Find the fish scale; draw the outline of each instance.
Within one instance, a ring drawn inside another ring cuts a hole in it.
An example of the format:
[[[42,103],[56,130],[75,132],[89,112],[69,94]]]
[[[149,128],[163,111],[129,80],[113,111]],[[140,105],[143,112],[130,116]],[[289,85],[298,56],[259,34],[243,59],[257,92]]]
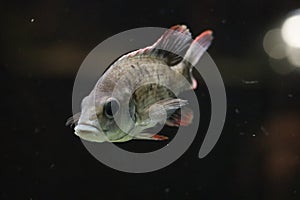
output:
[[[142,58],[131,58],[130,61],[135,64],[130,65],[125,67],[129,68],[125,74],[119,74],[120,78],[124,75],[127,85],[132,89],[136,88],[132,96],[136,110],[136,114],[137,118],[141,121],[145,120],[149,118],[149,113],[145,111],[152,105],[161,100],[165,99],[176,98],[176,95],[183,89],[182,85],[175,76],[182,76],[161,61],[150,56],[143,56]],[[172,86],[175,90],[170,90],[165,86]],[[137,59],[141,62],[133,62]],[[118,63],[119,67],[123,63]],[[141,63],[148,63],[144,64],[139,65]]]

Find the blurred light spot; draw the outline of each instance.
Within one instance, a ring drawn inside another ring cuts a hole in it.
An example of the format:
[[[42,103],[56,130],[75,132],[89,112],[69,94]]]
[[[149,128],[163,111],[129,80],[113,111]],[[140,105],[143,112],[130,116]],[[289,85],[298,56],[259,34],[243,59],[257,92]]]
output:
[[[293,71],[294,67],[287,62],[287,59],[284,59],[278,60],[270,58],[269,61],[271,68],[277,73],[283,75],[288,74]]]
[[[265,36],[263,42],[263,46],[266,53],[272,58],[277,59],[281,59],[285,57],[286,55],[285,46],[281,37],[281,33],[280,29],[273,29],[269,31],[268,31]]]
[[[281,33],[284,40],[289,46],[293,47],[300,48],[300,11],[296,11],[295,14],[288,18],[287,18],[282,27],[282,29]]]
[[[286,46],[283,44],[278,44],[274,45],[273,49],[269,52],[269,56],[275,59],[282,59],[286,57]]]
[[[32,23],[36,20],[33,18],[29,21]]]
[[[272,29],[266,33],[263,41],[263,45],[265,52],[269,55],[270,59],[270,64],[273,70],[280,74],[288,74],[293,70],[295,66],[300,68],[300,10],[296,11],[291,17],[287,18],[283,25],[281,29],[277,28],[276,29]]]
[[[297,67],[300,67],[300,48],[287,47],[289,48],[287,48],[288,56],[288,61],[293,65]],[[300,35],[299,33],[299,37],[300,39]],[[300,24],[299,25],[300,27]]]

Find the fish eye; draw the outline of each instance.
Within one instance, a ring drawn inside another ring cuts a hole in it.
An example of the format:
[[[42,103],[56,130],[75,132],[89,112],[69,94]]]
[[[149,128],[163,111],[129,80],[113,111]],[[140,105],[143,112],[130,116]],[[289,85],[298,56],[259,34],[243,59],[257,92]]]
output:
[[[118,112],[119,108],[119,103],[116,99],[112,98],[109,98],[106,102],[104,108],[105,115],[109,118],[112,119],[117,112]]]

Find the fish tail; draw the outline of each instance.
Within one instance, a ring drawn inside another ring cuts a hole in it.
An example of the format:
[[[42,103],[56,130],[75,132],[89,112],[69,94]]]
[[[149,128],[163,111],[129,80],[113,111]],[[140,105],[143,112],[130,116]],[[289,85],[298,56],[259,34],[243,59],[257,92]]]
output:
[[[184,60],[189,62],[192,66],[195,66],[202,56],[206,50],[207,50],[211,43],[213,39],[212,32],[211,30],[207,30],[199,35],[200,36],[197,36],[190,46],[186,53],[184,57]]]
[[[199,35],[195,39],[191,44],[186,53],[181,63],[174,67],[174,69],[178,71],[189,81],[192,86],[192,89],[196,89],[197,85],[197,81],[194,78],[192,74],[192,69],[198,62],[210,45],[213,39],[212,32],[211,30],[207,30]]]

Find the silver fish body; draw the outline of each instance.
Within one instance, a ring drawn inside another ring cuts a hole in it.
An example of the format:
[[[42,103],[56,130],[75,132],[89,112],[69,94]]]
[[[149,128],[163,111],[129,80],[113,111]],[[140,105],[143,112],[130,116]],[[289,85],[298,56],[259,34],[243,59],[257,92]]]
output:
[[[163,135],[145,133],[145,131],[159,123],[164,123],[170,126],[188,125],[192,121],[193,112],[186,107],[187,101],[176,97],[183,91],[196,88],[196,82],[191,73],[193,64],[195,65],[209,46],[212,40],[212,31],[207,31],[198,36],[195,40],[191,42],[191,35],[188,29],[183,25],[172,26],[156,43],[149,47],[128,54],[122,57],[112,64],[99,80],[90,94],[82,102],[82,107],[79,119],[75,128],[75,134],[86,140],[98,142],[122,142],[134,139],[140,139],[161,140],[168,139]],[[177,55],[182,51],[187,49],[184,57]]]

